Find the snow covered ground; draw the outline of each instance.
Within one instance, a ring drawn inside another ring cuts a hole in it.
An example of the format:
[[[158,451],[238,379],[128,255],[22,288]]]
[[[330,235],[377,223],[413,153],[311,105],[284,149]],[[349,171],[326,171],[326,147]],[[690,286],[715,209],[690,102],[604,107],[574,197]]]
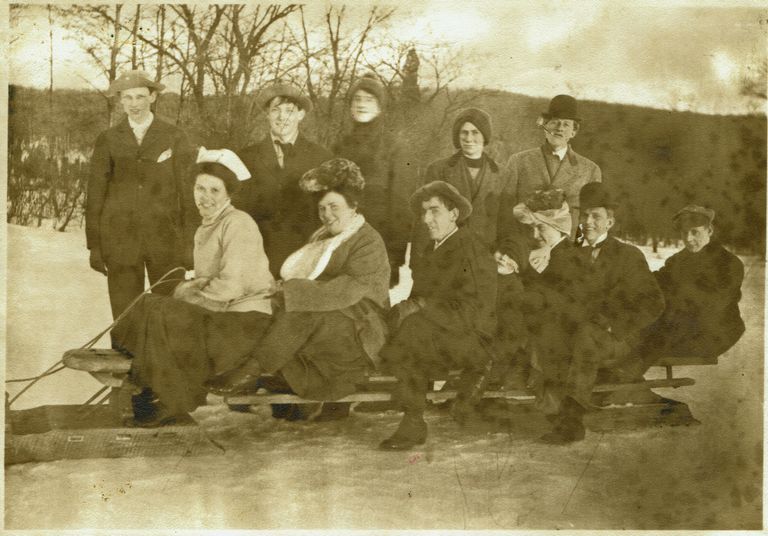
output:
[[[265,408],[252,414],[234,414],[219,404],[200,408],[193,416],[225,450],[222,454],[192,457],[75,460],[10,466],[5,473],[5,529],[225,528],[234,529],[320,528],[381,529],[755,529],[761,526],[764,264],[754,259],[745,259],[747,272],[741,309],[748,329],[741,341],[714,367],[691,367],[681,372],[697,380],[695,387],[658,392],[687,403],[702,425],[588,434],[586,441],[567,447],[544,446],[535,441],[547,425],[537,414],[514,422],[512,428],[460,430],[448,415],[435,410],[428,416],[431,436],[425,448],[408,453],[381,453],[373,447],[392,432],[400,417],[393,413],[356,414],[341,423],[289,423],[271,420]],[[79,346],[110,323],[105,277],[89,270],[83,235],[8,226],[7,379],[37,374],[59,359],[64,350]],[[42,381],[14,405],[14,409],[85,401],[101,385],[86,375],[66,370]],[[655,255],[645,250],[651,266],[657,269],[672,250]],[[19,384],[9,384],[11,396]]]

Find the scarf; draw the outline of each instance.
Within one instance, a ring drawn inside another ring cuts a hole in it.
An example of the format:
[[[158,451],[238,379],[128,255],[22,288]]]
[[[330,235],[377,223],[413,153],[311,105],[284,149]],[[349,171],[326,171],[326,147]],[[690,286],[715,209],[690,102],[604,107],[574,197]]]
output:
[[[325,270],[334,251],[361,228],[365,222],[365,217],[358,213],[343,231],[336,235],[330,235],[324,226],[313,233],[307,244],[290,255],[283,264],[280,271],[281,278],[285,281],[292,279],[305,279],[314,280]]]

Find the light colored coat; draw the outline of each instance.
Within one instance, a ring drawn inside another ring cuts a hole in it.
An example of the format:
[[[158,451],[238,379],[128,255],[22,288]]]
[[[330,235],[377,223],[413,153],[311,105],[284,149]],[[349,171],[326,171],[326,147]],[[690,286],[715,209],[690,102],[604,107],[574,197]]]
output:
[[[269,297],[274,290],[274,280],[269,270],[269,265],[258,226],[248,214],[229,205],[211,223],[202,223],[195,233],[194,261],[196,278],[207,279],[207,284],[199,291],[202,297],[217,302],[219,306],[203,306],[210,309],[241,312],[258,311],[271,314],[272,310]]]
[[[512,207],[530,197],[536,190],[561,189],[565,192],[567,202],[571,210],[573,226],[572,235],[574,235],[578,222],[579,192],[583,186],[589,182],[600,182],[602,178],[601,170],[598,165],[569,148],[562,162],[554,176],[550,177],[544,155],[547,146],[545,145],[517,153],[511,156],[507,164],[508,181],[503,203],[504,210],[508,212],[508,219],[513,222]]]

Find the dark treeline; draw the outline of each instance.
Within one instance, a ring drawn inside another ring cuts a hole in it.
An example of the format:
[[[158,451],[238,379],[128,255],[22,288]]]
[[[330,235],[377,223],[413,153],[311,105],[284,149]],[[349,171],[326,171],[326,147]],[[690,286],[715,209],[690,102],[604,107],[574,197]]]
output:
[[[694,202],[712,207],[717,212],[716,229],[722,241],[742,252],[765,253],[766,119],[759,116],[715,116],[684,112],[673,112],[634,106],[585,101],[581,103],[582,127],[573,144],[575,149],[601,165],[605,182],[613,188],[621,202],[619,236],[638,242],[662,242],[677,238],[670,225],[671,216],[685,204]],[[52,220],[60,231],[82,218],[88,160],[97,134],[109,125],[103,97],[94,91],[55,90],[51,96],[47,91],[13,86],[9,87],[8,222],[30,225]],[[548,100],[500,91],[462,90],[446,91],[424,100],[391,85],[388,115],[391,126],[406,141],[414,167],[414,188],[428,162],[452,152],[450,128],[457,109],[472,105],[486,109],[494,120],[494,133],[488,152],[503,165],[512,153],[540,144],[542,137],[534,124],[538,114],[546,108]],[[194,141],[209,148],[224,147],[239,148],[267,134],[266,118],[255,104],[259,95],[247,95],[234,104],[231,98],[208,97],[207,108],[213,111],[206,122],[197,118],[192,105],[170,92],[159,99],[156,112],[186,128]],[[332,106],[337,112],[330,120],[313,112],[304,121],[303,132],[330,147],[348,125],[343,96]],[[242,111],[236,121],[209,119],[233,117],[223,109],[235,105]]]

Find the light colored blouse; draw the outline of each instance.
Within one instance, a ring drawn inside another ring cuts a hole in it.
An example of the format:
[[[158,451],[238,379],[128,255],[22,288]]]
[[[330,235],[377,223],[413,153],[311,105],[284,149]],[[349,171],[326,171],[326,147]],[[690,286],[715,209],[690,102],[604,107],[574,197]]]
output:
[[[218,302],[223,302],[221,310],[242,312],[251,311],[258,311],[271,314],[272,310],[269,296],[274,292],[275,284],[274,279],[269,270],[267,257],[264,250],[262,237],[255,221],[246,213],[229,205],[210,221],[204,220],[195,233],[194,262],[196,280],[203,277],[209,281],[199,290],[203,297]]]

